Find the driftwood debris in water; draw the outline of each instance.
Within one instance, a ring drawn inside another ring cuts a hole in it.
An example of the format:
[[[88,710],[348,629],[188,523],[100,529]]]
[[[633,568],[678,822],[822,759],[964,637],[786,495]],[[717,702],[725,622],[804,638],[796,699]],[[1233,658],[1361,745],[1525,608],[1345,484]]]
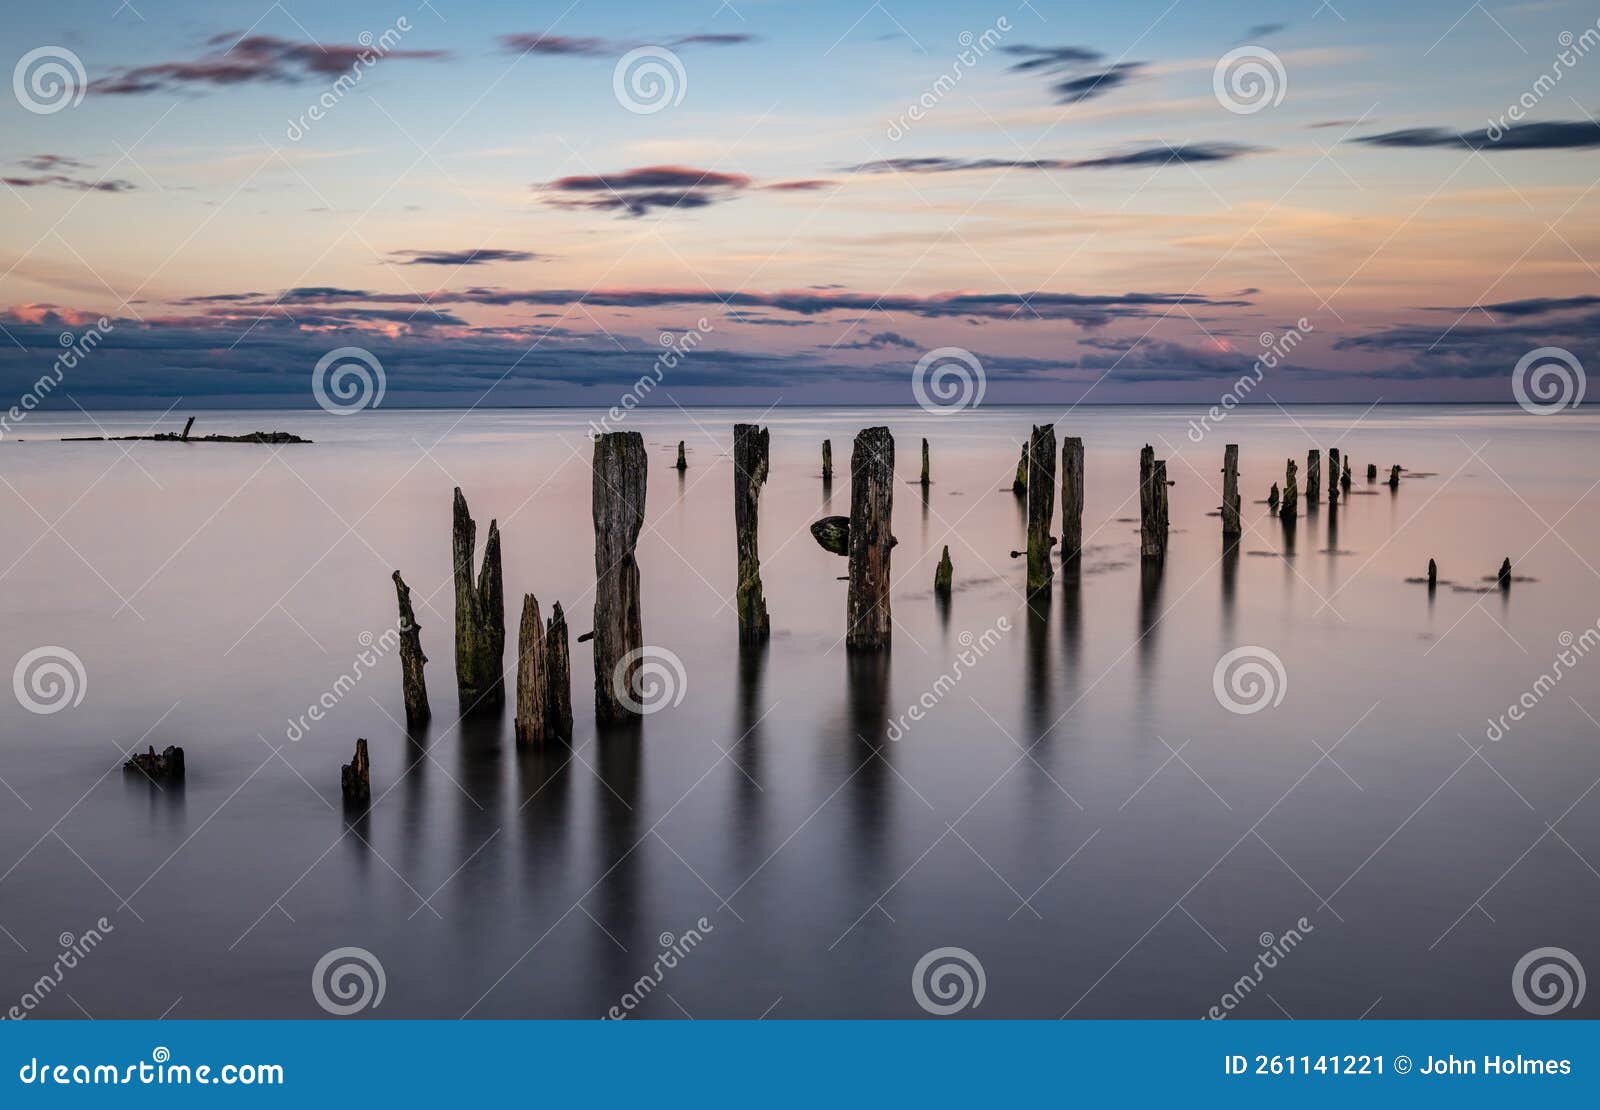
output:
[[[1329,504],[1336,504],[1338,500],[1339,488],[1339,482],[1341,474],[1341,457],[1339,448],[1330,448],[1328,453],[1329,467],[1329,479],[1327,485]]]
[[[814,522],[810,527],[811,534],[823,549],[838,556],[849,556],[850,518],[845,516],[829,516]]]
[[[1238,490],[1238,444],[1226,444],[1224,455],[1221,515],[1222,523],[1222,533],[1224,537],[1236,537],[1242,535],[1241,504],[1241,496]]]
[[[557,601],[552,608],[552,614],[546,626],[544,635],[545,691],[544,699],[547,737],[563,741],[571,741],[573,724],[568,628],[561,604]]]
[[[847,608],[847,648],[862,650],[886,649],[891,641],[890,560],[894,540],[891,532],[895,465],[895,443],[888,428],[880,426],[862,430],[855,439],[851,460],[851,510],[849,526],[849,578]]]
[[[758,538],[760,492],[769,475],[769,431],[754,424],[737,424],[734,428],[734,508],[737,562],[736,608],[737,608],[740,643],[758,643],[770,637],[770,621],[761,580]]]
[[[822,477],[824,481],[831,481],[833,477],[832,455],[831,448],[831,440],[825,439],[822,444]]]
[[[1140,456],[1141,557],[1146,560],[1159,560],[1165,557],[1168,535],[1168,484],[1165,461],[1155,459],[1153,447],[1145,445]]]
[[[535,594],[524,594],[519,628],[516,689],[515,738],[518,747],[538,746],[547,739],[549,716],[546,703],[548,665],[545,639],[546,629]]]
[[[1279,511],[1281,519],[1291,519],[1297,517],[1298,511],[1297,465],[1292,458],[1286,461],[1286,478]]]
[[[953,575],[953,566],[950,556],[948,545],[944,545],[941,558],[936,568],[933,587],[935,595],[939,597],[948,598],[952,591]]]
[[[1016,495],[1020,496],[1026,493],[1029,467],[1028,446],[1026,440],[1021,447],[1019,459],[1012,486],[1012,492]]]
[[[149,746],[146,753],[132,753],[123,765],[125,771],[142,773],[152,780],[171,780],[183,778],[185,773],[184,750],[180,747],[168,746],[158,755],[153,746]]]
[[[1061,556],[1064,561],[1081,557],[1082,539],[1082,515],[1084,503],[1084,445],[1081,437],[1064,437],[1062,443],[1061,465],[1062,469],[1061,480]]]
[[[277,445],[282,444],[307,444],[313,441],[293,434],[279,431],[257,431],[240,435],[222,435],[214,434],[192,438],[184,434],[172,432],[143,435],[62,437],[61,442],[100,442],[137,441],[179,443],[248,443]]]
[[[1308,509],[1313,508],[1319,502],[1321,494],[1321,452],[1317,449],[1312,449],[1308,452],[1306,478],[1306,489],[1305,493]]]
[[[363,738],[358,738],[351,763],[341,766],[341,791],[347,803],[365,804],[370,801],[370,766],[367,740]]]
[[[929,486],[931,481],[930,472],[930,456],[928,440],[924,437],[921,441],[921,464],[920,485],[924,487]]]
[[[643,646],[639,567],[636,560],[636,545],[645,514],[647,457],[639,432],[610,432],[596,437],[593,451],[592,514],[595,531],[595,565],[597,580],[594,607],[594,645],[593,654],[596,719],[605,724],[626,721],[639,715],[619,698],[617,690],[635,691]]]
[[[681,472],[686,471],[687,467],[685,448],[685,441],[678,441],[677,448],[677,456],[675,465],[675,469]]]
[[[1027,523],[1027,579],[1029,592],[1035,592],[1048,588],[1053,578],[1051,548],[1056,541],[1049,531],[1053,521],[1056,480],[1056,443],[1053,423],[1033,427],[1028,450],[1029,468],[1026,509]]]
[[[392,575],[397,594],[399,616],[398,627],[400,638],[399,645],[404,703],[408,725],[418,725],[431,719],[431,709],[428,699],[424,670],[427,659],[420,644],[420,629],[416,621],[409,588],[397,569]]]
[[[1402,468],[1399,464],[1392,464],[1387,485],[1392,489],[1397,488],[1400,482],[1400,476]]]
[[[456,670],[460,710],[465,713],[476,708],[496,708],[504,703],[503,663],[505,631],[500,539],[496,520],[491,520],[476,585],[473,580],[476,527],[459,486],[454,491],[453,516],[453,568],[456,624],[455,633]]]

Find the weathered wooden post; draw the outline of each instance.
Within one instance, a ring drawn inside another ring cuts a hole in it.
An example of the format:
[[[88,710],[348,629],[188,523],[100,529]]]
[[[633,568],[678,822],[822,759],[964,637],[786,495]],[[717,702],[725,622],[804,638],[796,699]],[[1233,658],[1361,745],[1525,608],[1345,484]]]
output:
[[[736,602],[740,642],[759,643],[770,636],[770,621],[765,602],[760,572],[758,533],[760,491],[768,476],[769,462],[769,431],[754,424],[736,424],[734,428],[734,498],[737,562]]]
[[[1340,451],[1337,447],[1329,449],[1328,456],[1329,461],[1328,502],[1332,504],[1337,504],[1339,493],[1339,483],[1341,475],[1341,458]]]
[[[1081,437],[1064,437],[1062,447],[1062,474],[1061,483],[1062,521],[1061,556],[1064,561],[1080,558],[1083,539],[1082,530],[1082,515],[1084,502],[1085,462],[1083,441]]]
[[[1281,501],[1280,517],[1284,519],[1292,519],[1298,516],[1298,491],[1296,481],[1297,465],[1292,458],[1286,461],[1286,479]]]
[[[341,767],[341,791],[346,802],[357,804],[364,804],[370,801],[370,768],[367,741],[358,737],[352,762]]]
[[[822,444],[822,479],[826,482],[830,482],[833,477],[833,472],[831,446],[831,440],[825,439]]]
[[[1369,463],[1366,469],[1366,476],[1369,483],[1377,480],[1377,465]]]
[[[1242,535],[1241,507],[1241,499],[1238,489],[1238,444],[1226,444],[1224,456],[1222,498],[1221,512],[1222,524],[1222,534],[1225,539]]]
[[[1437,568],[1436,561],[1430,557],[1428,564],[1427,573],[1427,584],[1431,592],[1436,587],[1437,581]]]
[[[1312,448],[1308,453],[1306,478],[1307,482],[1306,497],[1308,509],[1315,506],[1319,502],[1321,494],[1321,460],[1320,451]]]
[[[1401,466],[1394,463],[1391,467],[1388,483],[1391,489],[1397,488],[1400,482]]]
[[[1351,467],[1350,461],[1348,455],[1345,455],[1343,463],[1343,468],[1341,480],[1341,485],[1344,493],[1348,496],[1352,484]]]
[[[1512,581],[1512,565],[1508,556],[1503,561],[1503,562],[1497,574],[1497,583],[1503,589],[1508,589]]]
[[[403,696],[408,726],[427,722],[431,717],[423,666],[428,662],[420,644],[420,629],[416,621],[409,589],[397,569],[392,576],[397,592],[399,616],[398,627],[400,638],[399,651],[402,673]]]
[[[1053,423],[1033,427],[1028,450],[1029,470],[1027,485],[1027,580],[1030,593],[1048,588],[1053,576],[1053,566],[1050,556],[1055,539],[1049,534],[1053,519],[1056,478],[1056,443]]]
[[[1273,482],[1271,487],[1267,501],[1270,509],[1276,511],[1280,502],[1280,493],[1277,483]]]
[[[687,467],[685,448],[685,441],[678,441],[677,448],[677,456],[675,465],[675,469],[681,472],[686,471]]]
[[[187,420],[180,438],[185,441],[189,440],[191,431],[196,418],[192,415],[187,418]]]
[[[1011,491],[1016,495],[1021,496],[1026,493],[1029,466],[1028,453],[1028,445],[1026,440],[1022,445],[1018,463]]]
[[[936,597],[948,599],[952,591],[953,575],[953,566],[950,556],[948,545],[944,545],[941,558],[936,568],[933,587]]]
[[[547,680],[547,664],[544,625],[535,595],[525,593],[519,626],[515,724],[515,736],[518,747],[536,746],[543,743],[547,737],[548,709],[546,704]]]
[[[454,491],[453,522],[453,565],[456,619],[456,666],[459,702],[463,713],[478,707],[491,708],[503,705],[504,610],[500,542],[497,522],[491,519],[476,587],[473,581],[476,527],[459,486]]]
[[[1152,447],[1148,444],[1141,450],[1140,459],[1141,554],[1144,560],[1159,560],[1165,557],[1168,534],[1168,492],[1165,461],[1155,459]]]
[[[545,691],[544,700],[548,737],[570,742],[572,735],[572,715],[570,661],[567,625],[561,604],[557,601],[552,608],[552,614],[546,626],[544,637]]]
[[[595,531],[595,566],[597,578],[593,620],[594,689],[597,721],[608,723],[627,721],[639,715],[618,697],[617,690],[634,691],[643,647],[639,568],[634,554],[645,513],[647,457],[639,432],[609,432],[596,437],[593,451],[592,514]]]
[[[851,460],[851,510],[848,533],[849,557],[846,647],[864,650],[879,650],[889,646],[891,639],[890,569],[892,545],[892,507],[894,482],[895,444],[887,426],[864,429],[855,439]]]
[[[930,485],[930,457],[928,440],[924,437],[921,441],[921,464],[920,485],[925,488]]]

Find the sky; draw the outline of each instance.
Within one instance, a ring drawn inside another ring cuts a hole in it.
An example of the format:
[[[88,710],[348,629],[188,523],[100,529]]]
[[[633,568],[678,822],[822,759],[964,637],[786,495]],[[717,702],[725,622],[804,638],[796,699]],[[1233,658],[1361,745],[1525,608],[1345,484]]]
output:
[[[911,404],[918,377],[956,351],[982,375],[986,403],[1214,402],[1230,393],[1252,402],[1511,401],[1518,360],[1547,346],[1593,362],[1600,315],[1600,2],[1205,2],[1099,4],[724,0],[542,3],[71,0],[8,10],[5,58],[14,80],[0,113],[0,391],[45,407],[310,406],[329,353],[358,347],[382,370],[384,405],[612,405],[648,378],[647,404]]]

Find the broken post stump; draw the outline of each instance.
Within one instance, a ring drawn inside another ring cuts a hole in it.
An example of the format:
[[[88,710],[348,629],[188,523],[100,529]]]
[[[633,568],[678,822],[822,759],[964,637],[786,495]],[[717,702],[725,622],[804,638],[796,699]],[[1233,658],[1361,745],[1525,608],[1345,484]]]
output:
[[[1428,563],[1427,574],[1427,583],[1430,589],[1436,588],[1437,580],[1437,565],[1434,559],[1430,558]]]
[[[1391,467],[1388,483],[1391,489],[1397,488],[1400,480],[1401,468],[1400,464],[1393,464]]]
[[[678,441],[677,448],[677,456],[675,465],[675,469],[681,472],[686,471],[687,467],[685,448],[685,441]]]
[[[1054,574],[1049,550],[1056,540],[1049,532],[1053,520],[1056,477],[1056,443],[1053,423],[1033,427],[1028,450],[1029,470],[1026,495],[1027,535],[1027,580],[1030,593],[1048,588]]]
[[[891,639],[890,558],[894,541],[891,533],[895,454],[895,444],[887,426],[864,429],[855,439],[851,460],[851,511],[848,530],[849,550],[849,574],[847,608],[847,648],[860,650],[880,650],[888,647]]]
[[[500,539],[496,520],[491,520],[476,585],[473,580],[476,526],[460,488],[454,490],[453,557],[456,628],[456,670],[460,708],[464,713],[475,708],[494,708],[503,704],[504,607]]]
[[[1366,476],[1369,483],[1377,480],[1377,465],[1369,463],[1366,470]]]
[[[552,614],[545,628],[544,640],[545,686],[544,701],[547,737],[563,741],[571,741],[573,723],[571,693],[570,658],[568,642],[568,629],[561,604],[557,601],[552,608]]]
[[[1160,560],[1165,556],[1168,534],[1168,486],[1165,461],[1155,459],[1153,449],[1148,443],[1140,453],[1141,557],[1146,560]]]
[[[132,753],[123,765],[125,771],[142,773],[151,780],[174,780],[183,778],[185,773],[184,751],[181,747],[167,746],[159,755],[151,745],[145,753]]]
[[[1277,483],[1273,482],[1271,487],[1267,501],[1270,509],[1277,510],[1280,500],[1280,493]]]
[[[833,477],[833,472],[831,446],[831,440],[825,439],[822,444],[822,477],[824,481],[831,481]]]
[[[634,691],[643,647],[639,568],[635,552],[645,512],[647,457],[639,432],[610,432],[596,437],[593,450],[592,513],[595,532],[595,564],[597,580],[594,604],[594,669],[596,720],[603,722],[628,721],[639,715],[619,698],[617,690]]]
[[[525,593],[519,626],[515,721],[515,736],[518,747],[537,746],[547,739],[549,717],[546,704],[547,684],[547,659],[544,624],[535,595]]]
[[[410,590],[397,569],[391,576],[396,588],[399,614],[398,627],[400,636],[399,653],[401,663],[403,696],[408,726],[424,723],[431,718],[431,709],[428,698],[424,672],[424,667],[428,660],[420,645],[420,629],[416,621],[411,599]]]
[[[1284,519],[1292,519],[1296,517],[1298,512],[1298,490],[1296,482],[1297,466],[1293,458],[1286,460],[1286,478],[1281,501],[1280,517]]]
[[[944,545],[941,558],[936,568],[933,587],[936,597],[948,598],[952,592],[953,572],[953,566],[950,556],[948,545]]]
[[[190,437],[190,433],[195,422],[195,417],[192,415],[187,418],[187,420],[180,438],[186,442]]]
[[[341,767],[341,788],[344,799],[347,803],[364,804],[370,802],[370,768],[367,741],[358,737],[352,762]]]
[[[1496,577],[1499,585],[1503,588],[1508,588],[1512,580],[1512,565],[1509,557],[1506,557],[1500,567]]]
[[[1351,466],[1348,456],[1344,457],[1343,468],[1341,480],[1341,486],[1347,496],[1352,485]]]
[[[1306,495],[1308,510],[1313,507],[1319,502],[1321,493],[1321,455],[1319,450],[1313,448],[1308,452],[1306,478],[1307,482]]]
[[[1084,501],[1084,445],[1081,437],[1064,437],[1062,445],[1062,470],[1061,485],[1062,519],[1061,555],[1064,560],[1081,557],[1082,544],[1082,516]]]
[[[761,581],[758,542],[759,500],[761,488],[768,477],[769,461],[769,431],[754,424],[737,424],[734,428],[734,506],[737,558],[736,608],[740,643],[759,643],[770,636],[770,622]]]
[[[1029,466],[1028,455],[1028,443],[1024,442],[1021,448],[1020,456],[1012,486],[1012,492],[1016,495],[1020,496],[1026,493]]]
[[[1328,452],[1329,468],[1329,479],[1327,485],[1329,504],[1336,504],[1338,500],[1341,471],[1341,457],[1339,448],[1330,448]]]
[[[930,483],[930,460],[928,440],[924,437],[921,441],[921,463],[920,486],[927,487]]]
[[[1222,521],[1222,533],[1224,538],[1240,536],[1242,532],[1241,499],[1238,490],[1238,444],[1226,444],[1224,455],[1221,515]]]

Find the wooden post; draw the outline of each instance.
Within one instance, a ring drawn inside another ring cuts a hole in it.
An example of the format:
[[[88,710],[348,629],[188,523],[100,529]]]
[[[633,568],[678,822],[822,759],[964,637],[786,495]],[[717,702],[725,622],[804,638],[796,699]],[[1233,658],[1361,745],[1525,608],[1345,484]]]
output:
[[[825,439],[822,444],[822,479],[826,482],[831,481],[833,477],[833,472],[831,446],[831,440]]]
[[[367,743],[365,739],[358,738],[351,763],[341,766],[341,788],[344,799],[349,803],[364,804],[370,801],[370,768]]]
[[[1503,561],[1497,575],[1497,582],[1502,589],[1508,588],[1512,580],[1512,565],[1508,556]]]
[[[519,626],[515,724],[515,736],[518,747],[538,746],[547,739],[548,709],[545,701],[547,689],[547,664],[544,625],[535,595],[525,593]]]
[[[1084,501],[1084,445],[1081,437],[1064,437],[1062,447],[1062,470],[1061,485],[1062,519],[1061,557],[1064,561],[1080,558],[1083,539],[1082,530],[1082,516]]]
[[[1296,482],[1297,466],[1293,458],[1286,460],[1286,478],[1279,512],[1282,519],[1292,519],[1298,516],[1298,490]]]
[[[1348,455],[1344,456],[1342,475],[1340,481],[1344,493],[1348,496],[1352,484],[1351,467],[1350,461]]]
[[[738,575],[736,592],[739,638],[742,643],[759,643],[770,636],[770,622],[761,582],[758,541],[759,501],[760,491],[768,476],[769,462],[769,431],[752,424],[737,424],[734,428],[734,505]]]
[[[851,460],[851,512],[849,526],[849,573],[847,615],[847,648],[877,651],[888,647],[891,640],[890,559],[893,543],[892,524],[895,448],[889,429],[881,426],[862,430],[855,439]]]
[[[1329,504],[1336,504],[1339,496],[1339,485],[1341,474],[1341,458],[1340,451],[1337,447],[1329,449],[1328,456],[1329,463],[1328,498]]]
[[[420,644],[420,629],[416,621],[409,589],[397,569],[392,576],[397,592],[399,616],[398,628],[400,635],[399,653],[401,662],[403,695],[408,726],[427,722],[431,717],[423,666],[428,662]]]
[[[592,514],[595,531],[595,566],[597,578],[593,622],[593,654],[596,719],[603,723],[627,721],[638,715],[618,697],[616,690],[634,690],[643,647],[639,568],[635,552],[645,513],[647,457],[639,432],[610,432],[596,437],[593,451]]]
[[[1012,487],[1012,492],[1020,497],[1026,492],[1029,467],[1028,452],[1028,445],[1026,441],[1022,445],[1018,464]]]
[[[1391,489],[1397,488],[1400,482],[1401,466],[1394,463],[1391,467],[1388,483]]]
[[[1312,448],[1308,453],[1306,477],[1307,481],[1306,498],[1308,510],[1313,507],[1319,502],[1321,494],[1321,458],[1320,451]]]
[[[1275,510],[1278,508],[1280,501],[1280,493],[1277,483],[1273,482],[1271,487],[1267,501],[1270,509]]]
[[[1141,557],[1147,560],[1162,560],[1166,552],[1168,532],[1168,492],[1165,461],[1155,459],[1152,447],[1147,444],[1140,453]]]
[[[1427,584],[1431,590],[1436,587],[1437,581],[1437,566],[1435,560],[1430,558],[1428,563],[1427,576]]]
[[[1053,566],[1050,555],[1055,539],[1049,532],[1053,521],[1056,480],[1056,443],[1053,423],[1033,427],[1028,450],[1029,470],[1027,485],[1027,573],[1028,591],[1033,592],[1049,588],[1053,575]]]
[[[944,545],[941,558],[936,568],[934,580],[934,592],[937,597],[948,599],[952,591],[953,575],[953,566],[950,556],[948,545]]]
[[[568,629],[561,604],[557,601],[552,608],[552,614],[546,626],[544,638],[546,734],[551,738],[570,742],[572,735],[572,717],[570,659],[568,641]]]
[[[930,460],[928,440],[924,437],[921,441],[921,465],[920,486],[927,487],[930,483]]]
[[[182,440],[187,441],[190,437],[190,433],[196,419],[192,415],[188,417],[181,436]]]
[[[1238,489],[1238,444],[1225,444],[1221,514],[1222,518],[1222,533],[1225,538],[1240,536],[1242,532],[1241,509],[1241,499]]]
[[[1377,465],[1369,463],[1367,467],[1366,474],[1368,482],[1376,481],[1377,477]]]
[[[459,486],[454,490],[453,556],[456,620],[456,666],[459,702],[463,713],[478,707],[491,708],[503,705],[504,607],[499,534],[496,521],[491,520],[476,587],[473,578],[476,527]]]
[[[680,472],[686,471],[687,467],[685,448],[685,441],[678,441],[675,468]]]

